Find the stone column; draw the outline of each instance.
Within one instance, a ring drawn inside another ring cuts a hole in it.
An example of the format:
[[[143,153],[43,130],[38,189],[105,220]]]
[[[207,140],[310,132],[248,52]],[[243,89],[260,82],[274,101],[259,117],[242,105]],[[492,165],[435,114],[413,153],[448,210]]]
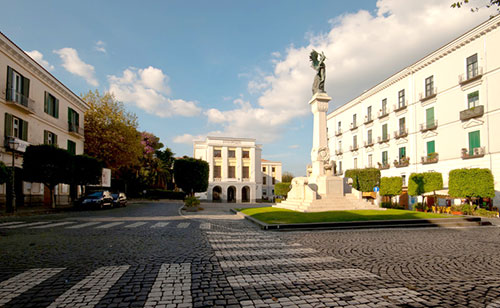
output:
[[[311,177],[314,178],[325,175],[324,166],[325,161],[328,161],[330,156],[327,141],[327,124],[326,113],[328,110],[328,102],[332,99],[325,93],[316,93],[309,103],[314,117],[313,124],[313,146],[311,151],[312,171]]]
[[[222,147],[221,155],[222,157],[221,176],[221,181],[227,181],[228,177],[228,149],[225,145],[224,147]]]
[[[242,149],[241,147],[237,147],[236,150],[236,162],[235,173],[236,179],[241,182],[243,181],[242,176],[242,165],[243,167],[242,158]]]

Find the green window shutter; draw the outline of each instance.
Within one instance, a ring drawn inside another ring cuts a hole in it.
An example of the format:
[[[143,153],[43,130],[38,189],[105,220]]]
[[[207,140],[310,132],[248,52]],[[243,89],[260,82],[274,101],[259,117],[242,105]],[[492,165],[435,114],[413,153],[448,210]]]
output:
[[[44,94],[44,111],[45,113],[49,113],[49,95],[47,91],[45,91]]]
[[[22,121],[22,137],[21,139],[25,141],[28,141],[28,122],[23,120]]]
[[[7,113],[5,113],[5,136],[12,136],[13,123],[13,119],[11,114]]]
[[[387,155],[387,151],[383,151],[385,152],[382,152],[382,163],[385,164],[387,163],[388,159]]]
[[[426,125],[427,127],[431,127],[434,123],[434,107],[433,107],[426,109]]]
[[[430,141],[428,142],[427,143],[427,155],[429,155],[433,153],[435,153],[435,141]]]
[[[387,124],[384,124],[382,127],[382,139],[385,139],[383,140],[387,139]]]
[[[76,151],[76,145],[73,141],[69,140],[67,142],[67,148],[68,152],[69,152],[74,155],[75,155]]]
[[[402,159],[404,157],[406,157],[406,149],[405,147],[401,147],[400,149],[399,147],[399,158]]]
[[[54,113],[53,113],[55,118],[58,118],[59,116],[59,99],[55,99],[54,106]]]
[[[474,131],[469,133],[469,154],[472,155],[473,153],[473,149],[476,148],[480,147],[480,131]]]
[[[29,96],[30,80],[27,78],[23,77],[22,80],[22,90],[23,94],[26,98],[26,100]]]
[[[52,133],[53,140],[53,144],[57,146],[58,145],[57,140],[57,135],[53,134]]]
[[[75,112],[74,113],[75,120],[75,124],[78,128],[79,124],[79,113]]]
[[[11,100],[12,98],[12,94],[13,78],[13,70],[9,65],[7,68],[7,89],[6,93],[7,97],[6,96],[7,100]]]
[[[72,114],[72,109],[68,107],[68,122],[71,123],[72,123],[72,118],[73,112]]]
[[[44,144],[48,144],[48,131],[44,130]]]

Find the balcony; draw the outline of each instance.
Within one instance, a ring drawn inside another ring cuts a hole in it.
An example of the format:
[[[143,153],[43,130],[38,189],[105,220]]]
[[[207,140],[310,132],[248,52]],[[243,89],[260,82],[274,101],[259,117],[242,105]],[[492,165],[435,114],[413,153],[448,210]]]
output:
[[[380,163],[378,161],[377,165],[378,163],[378,169],[381,170],[385,170],[390,168],[390,164],[386,162]]]
[[[437,151],[426,156],[422,156],[421,159],[422,164],[430,164],[437,163],[439,160],[439,153],[438,155]]]
[[[383,108],[385,109],[380,109],[378,113],[378,119],[381,119],[389,115],[389,113],[387,109],[388,108]]]
[[[409,166],[410,157],[403,157],[398,160],[394,160],[394,165],[396,168],[400,168]]]
[[[343,154],[343,150],[341,149],[337,149],[339,150],[335,150],[335,155],[342,155]]]
[[[485,148],[483,147],[478,147],[473,149],[473,153],[469,153],[468,149],[466,148],[462,148],[461,153],[462,160],[463,159],[468,159],[479,158],[485,156]]]
[[[341,135],[342,135],[342,129],[340,128],[335,132],[335,136],[337,136],[337,137]]]
[[[358,145],[352,145],[351,147],[350,145],[350,150],[351,152],[356,151],[358,151],[359,148]]]
[[[369,118],[368,116],[365,116],[364,123],[365,124],[369,124],[373,122],[373,118],[370,114]]]
[[[461,74],[458,76],[458,80],[460,85],[463,86],[473,81],[481,79],[483,74],[483,67],[478,67],[478,69],[474,71],[471,72],[471,74],[464,74],[466,73]]]
[[[84,131],[82,127],[80,127],[75,123],[68,122],[68,129],[69,133],[73,134],[74,135],[79,137],[83,137],[84,135]]]
[[[6,102],[14,107],[18,108],[22,111],[29,113],[35,113],[34,104],[34,100],[13,89],[7,89],[6,94]]]
[[[438,125],[438,121],[436,120],[433,121],[428,123],[427,122],[425,123],[420,124],[420,130],[422,133],[427,131],[434,130],[436,129]]]
[[[378,143],[384,143],[389,141],[390,139],[388,135],[386,136],[384,137],[386,138],[382,137],[378,137]]]
[[[393,108],[395,113],[396,111],[396,113],[403,110],[407,108],[408,104],[408,102],[406,99],[400,106],[394,105]]]
[[[435,97],[436,97],[437,93],[437,88],[435,87],[433,88],[432,88],[430,92],[426,93],[428,92],[420,93],[419,96],[419,100],[422,102],[424,102]]]
[[[402,128],[400,128],[400,129],[394,132],[395,139],[398,139],[403,138],[408,136],[408,131],[406,127]]]
[[[483,116],[484,112],[484,107],[483,105],[479,105],[479,106],[474,107],[464,110],[460,112],[460,120],[462,121],[466,121],[470,119],[479,117]]]
[[[373,140],[368,140],[370,141],[365,141],[364,144],[365,147],[372,147],[374,144]]]
[[[350,129],[351,131],[357,129],[358,127],[356,123],[351,123],[350,125]]]
[[[223,180],[219,177],[221,176],[217,177],[214,177],[213,181],[216,182],[220,182]]]

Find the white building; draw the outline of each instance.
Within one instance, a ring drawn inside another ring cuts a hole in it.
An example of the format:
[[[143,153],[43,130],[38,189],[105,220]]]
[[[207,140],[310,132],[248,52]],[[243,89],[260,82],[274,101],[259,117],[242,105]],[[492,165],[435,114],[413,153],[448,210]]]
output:
[[[4,35],[0,32],[0,83],[1,87],[0,102],[0,127],[4,129],[0,137],[0,158],[8,167],[12,166],[12,148],[16,153],[14,163],[16,167],[22,168],[22,155],[28,145],[33,144],[54,144],[74,154],[82,154],[84,149],[84,134],[83,127],[85,111],[89,108],[87,104]],[[23,198],[27,203],[48,201],[49,196],[48,191],[41,183],[24,183],[16,180],[17,185],[21,188],[22,194],[16,194],[17,201]],[[57,203],[68,202],[69,186],[61,184],[56,189]],[[10,185],[0,185],[0,199],[5,200],[6,192]]]
[[[332,157],[337,163],[337,170],[370,167],[379,167],[383,176],[402,176],[406,186],[409,175],[413,172],[437,171],[443,174],[444,186],[448,187],[448,174],[451,169],[469,167],[490,168],[495,178],[496,204],[500,203],[500,139],[494,136],[500,132],[500,28],[500,15],[487,21],[373,87],[328,115],[328,130],[329,146]]]
[[[262,199],[267,199],[272,200],[275,195],[274,188],[274,184],[282,182],[282,166],[281,162],[277,162],[271,161],[264,159],[261,160],[262,180]]]

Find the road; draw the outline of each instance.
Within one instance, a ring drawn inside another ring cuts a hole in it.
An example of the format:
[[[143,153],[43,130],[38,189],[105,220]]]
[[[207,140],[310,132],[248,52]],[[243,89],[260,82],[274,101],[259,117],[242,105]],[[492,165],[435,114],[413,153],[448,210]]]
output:
[[[500,307],[500,227],[444,229],[271,232],[261,231],[248,222],[226,212],[208,209],[200,214],[179,216],[180,203],[152,202],[131,204],[126,208],[0,219],[0,307],[491,307]]]

